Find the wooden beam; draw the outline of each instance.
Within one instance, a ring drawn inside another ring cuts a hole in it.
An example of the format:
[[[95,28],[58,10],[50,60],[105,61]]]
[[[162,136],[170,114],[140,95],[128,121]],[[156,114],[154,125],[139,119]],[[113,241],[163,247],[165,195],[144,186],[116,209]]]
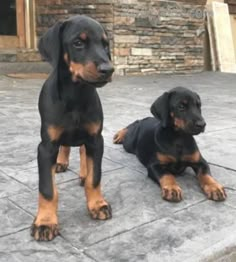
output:
[[[1,35],[0,38],[0,48],[15,48],[19,47],[19,38],[16,36],[7,36]]]
[[[16,3],[16,7],[17,25],[17,35],[19,38],[19,47],[24,48],[26,44],[25,29],[25,21],[24,4],[24,0],[17,0]]]

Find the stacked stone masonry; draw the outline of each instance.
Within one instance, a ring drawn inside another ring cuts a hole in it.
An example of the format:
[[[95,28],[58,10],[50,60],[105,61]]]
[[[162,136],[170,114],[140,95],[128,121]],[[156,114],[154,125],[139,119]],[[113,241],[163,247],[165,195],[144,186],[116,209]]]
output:
[[[203,56],[203,45],[205,26],[205,4],[206,0],[159,1],[151,0],[116,0],[114,1],[102,0],[36,0],[36,12],[37,36],[39,37],[52,25],[58,20],[62,20],[76,14],[86,14],[96,19],[102,23],[108,32],[110,39],[113,61],[115,65],[117,74],[122,75],[151,74],[156,73],[175,73],[198,72],[203,70],[204,57]]]

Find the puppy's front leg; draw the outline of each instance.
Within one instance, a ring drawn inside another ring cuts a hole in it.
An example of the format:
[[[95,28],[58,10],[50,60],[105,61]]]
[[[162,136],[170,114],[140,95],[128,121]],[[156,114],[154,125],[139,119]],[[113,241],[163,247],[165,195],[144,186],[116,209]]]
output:
[[[53,143],[48,141],[49,142],[40,142],[38,149],[38,158],[39,180],[39,193],[38,212],[36,217],[31,228],[31,236],[33,236],[35,240],[42,241],[49,241],[59,234],[58,225],[57,211],[58,203],[58,196],[57,189],[55,183],[55,165],[59,147]]]
[[[108,219],[112,217],[111,208],[109,204],[105,200],[102,195],[100,181],[101,183],[101,165],[103,153],[103,138],[101,134],[97,134],[99,135],[92,136],[85,145],[86,149],[86,157],[87,171],[87,175],[85,175],[85,180],[84,184],[85,188],[85,192],[87,200],[87,206],[92,218],[97,219],[103,220]]]
[[[198,179],[199,182],[202,189],[208,198],[209,199],[217,201],[221,201],[225,200],[227,196],[225,191],[224,187],[213,178],[210,173],[210,168],[206,160],[201,156],[200,160],[199,161],[195,166],[194,168],[193,168],[197,175]]]
[[[182,200],[182,191],[175,178],[172,174],[166,171],[159,164],[155,164],[148,167],[148,175],[149,177],[160,185],[162,193],[162,198],[168,201],[174,202],[178,202]]]

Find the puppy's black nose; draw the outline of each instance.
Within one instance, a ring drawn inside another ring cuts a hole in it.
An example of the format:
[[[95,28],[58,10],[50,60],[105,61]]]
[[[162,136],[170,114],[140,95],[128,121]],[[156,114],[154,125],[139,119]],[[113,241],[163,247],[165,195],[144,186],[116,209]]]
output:
[[[111,76],[114,71],[114,69],[112,65],[107,63],[103,63],[101,64],[97,67],[98,71],[103,77],[107,77]]]
[[[203,120],[199,120],[195,122],[195,127],[199,129],[204,130],[206,125],[206,122]]]

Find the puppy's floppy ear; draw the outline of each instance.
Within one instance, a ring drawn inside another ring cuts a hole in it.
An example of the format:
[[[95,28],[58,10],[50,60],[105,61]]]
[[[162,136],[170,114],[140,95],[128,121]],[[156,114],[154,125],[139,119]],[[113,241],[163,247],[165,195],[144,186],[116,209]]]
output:
[[[53,67],[54,68],[58,66],[59,61],[61,53],[61,36],[62,27],[64,23],[60,21],[54,25],[50,28],[48,30],[41,38],[38,45],[38,50],[39,48],[40,53]]]
[[[160,120],[163,127],[167,127],[169,120],[169,95],[171,95],[167,92],[164,93],[164,94],[157,98],[155,102],[152,105],[150,110],[153,115]]]
[[[51,95],[54,102],[55,102],[62,97],[60,97],[61,89],[59,82],[59,69],[61,57],[63,56],[62,51],[62,42],[61,37],[62,31],[66,22],[62,22],[60,21],[55,24],[55,25],[48,29],[48,30],[41,38],[38,45],[38,48],[42,56],[52,65],[53,69],[53,71],[50,76],[46,81],[45,83],[51,86]]]

